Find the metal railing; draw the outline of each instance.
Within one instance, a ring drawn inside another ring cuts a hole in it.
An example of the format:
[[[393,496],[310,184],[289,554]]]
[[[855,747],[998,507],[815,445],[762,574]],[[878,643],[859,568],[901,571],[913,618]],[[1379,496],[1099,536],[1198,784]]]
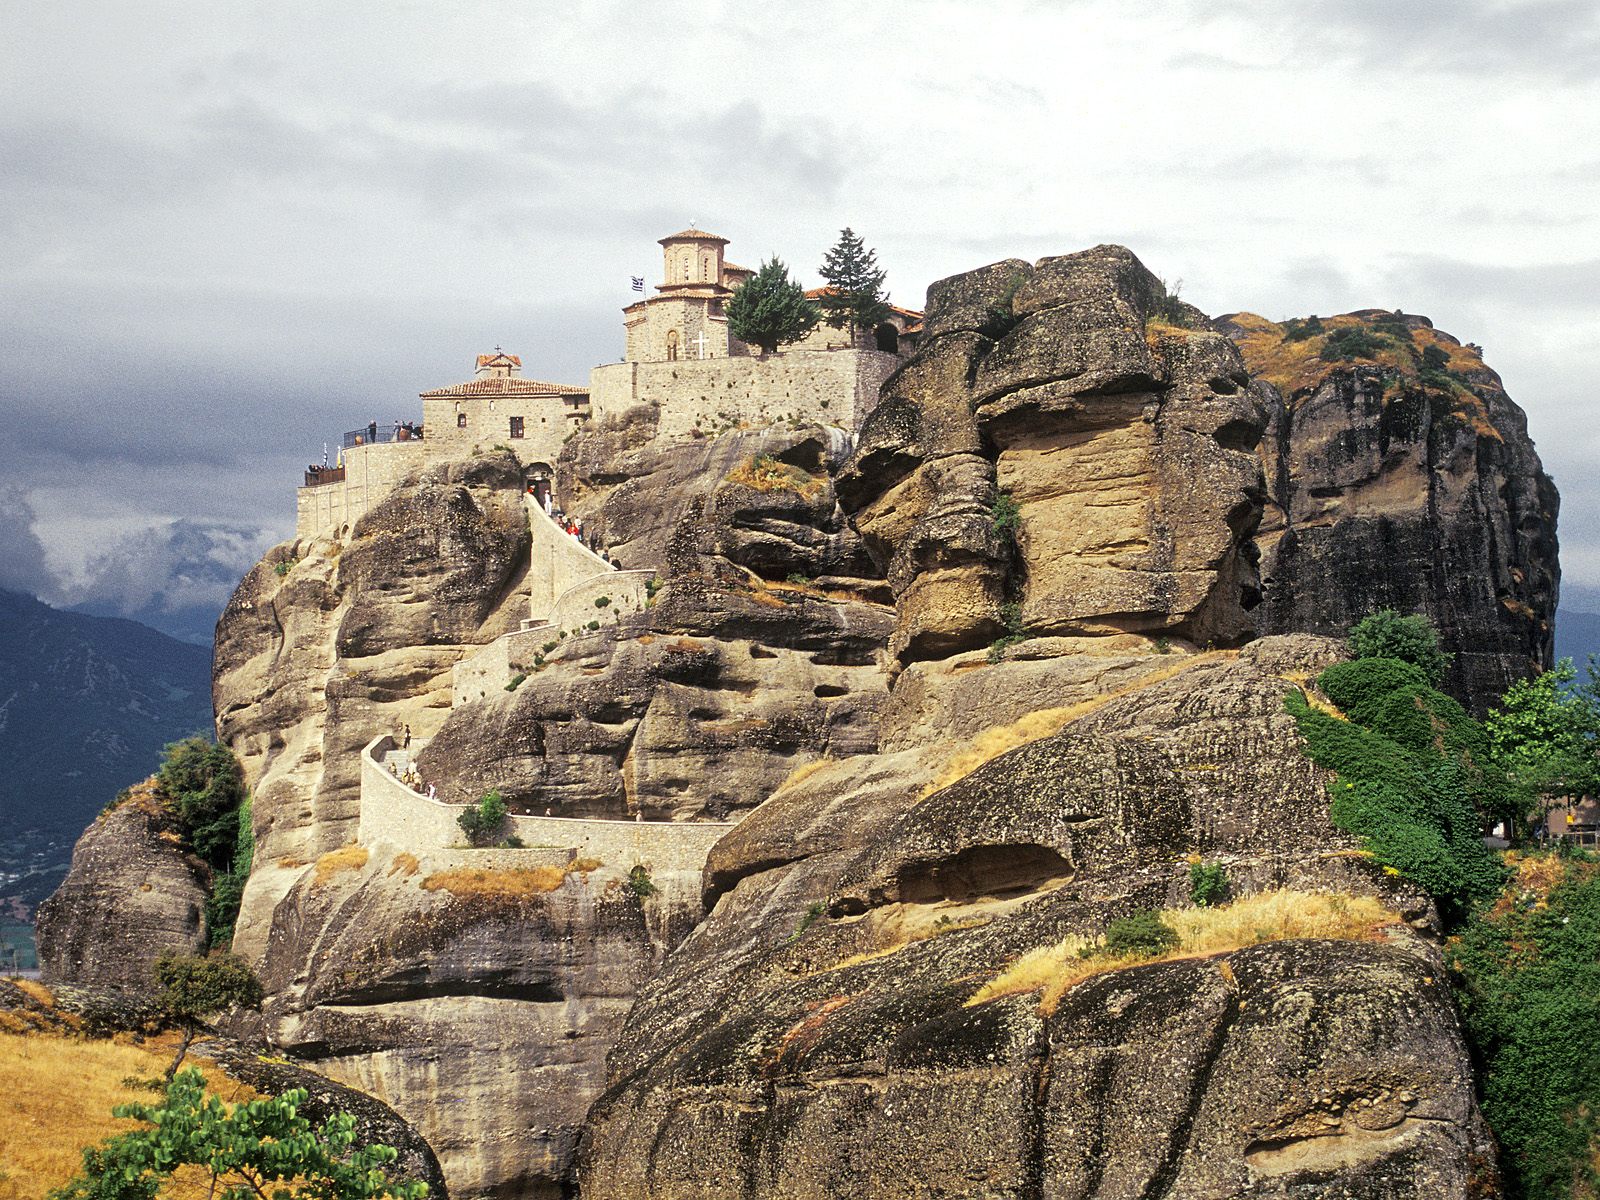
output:
[[[393,423],[382,425],[370,422],[366,427],[344,433],[341,440],[341,448],[348,449],[360,445],[381,444],[399,441],[419,440],[423,439],[423,426],[413,423]]]
[[[324,467],[315,469],[307,469],[304,474],[305,481],[304,486],[308,487],[345,481],[346,469],[342,467]]]

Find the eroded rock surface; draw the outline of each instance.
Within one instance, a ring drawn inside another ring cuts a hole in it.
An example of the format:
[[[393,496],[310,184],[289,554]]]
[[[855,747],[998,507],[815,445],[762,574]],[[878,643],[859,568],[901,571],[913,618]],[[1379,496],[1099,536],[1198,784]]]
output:
[[[902,660],[942,657],[1024,629],[1039,634],[1166,633],[1206,644],[1236,644],[1252,631],[1248,612],[1259,600],[1253,540],[1264,488],[1253,451],[1266,417],[1237,349],[1222,335],[1151,322],[1164,289],[1125,248],[1104,246],[1038,263],[1005,262],[930,287],[925,338],[916,357],[884,385],[883,402],[863,425],[860,448],[840,479],[840,496],[895,591],[899,621],[891,647]]]
[[[1225,863],[1238,892],[1283,885],[1379,895],[1411,920],[1428,923],[1428,905],[1349,854],[1349,840],[1328,824],[1321,776],[1305,761],[1282,701],[1290,675],[1326,664],[1338,647],[1315,639],[1270,639],[1232,655],[1196,656],[1184,671],[1105,701],[1051,737],[1022,746],[922,799],[930,766],[918,751],[833,765],[777,795],[713,851],[705,882],[716,907],[639,998],[611,1064],[612,1085],[590,1115],[583,1181],[585,1197],[768,1196],[1286,1196],[1328,1181],[1364,1197],[1464,1196],[1489,1144],[1473,1103],[1470,1071],[1434,949],[1400,924],[1386,942],[1294,941],[1116,972],[1080,983],[1048,1014],[1033,994],[969,1004],[981,986],[1028,949],[1099,929],[1115,914],[1182,900],[1189,853]]]
[[[1370,311],[1337,319],[1381,331],[1390,344],[1364,361],[1323,361],[1317,351],[1323,339],[1285,340],[1286,327],[1244,313],[1222,320],[1270,388],[1269,429],[1261,447],[1271,496],[1261,531],[1265,601],[1257,617],[1263,632],[1306,631],[1338,635],[1367,613],[1385,607],[1428,615],[1454,658],[1446,686],[1480,711],[1516,680],[1553,661],[1553,617],[1559,573],[1555,527],[1559,498],[1527,434],[1526,418],[1478,353],[1421,317]],[[1434,372],[1419,371],[1412,356],[1432,350],[1443,366]]]
[[[558,852],[543,866],[506,852],[410,852],[379,846],[366,859],[308,874],[279,906],[262,972],[269,992],[264,1030],[276,1045],[322,1074],[382,1099],[417,1129],[437,1153],[455,1196],[553,1198],[566,1194],[583,1114],[604,1083],[604,1059],[636,991],[698,916],[698,875],[656,870],[647,897],[630,884],[629,864],[584,864],[580,871]]]
[[[46,981],[137,998],[152,996],[157,990],[152,973],[153,960],[164,950],[186,955],[202,952],[206,946],[205,903],[210,882],[210,868],[186,850],[175,822],[147,783],[133,789],[133,795],[97,819],[78,839],[66,879],[37,912],[37,941],[41,971]]]
[[[218,738],[234,749],[252,793],[256,854],[235,937],[235,950],[254,960],[263,953],[275,906],[311,860],[354,839],[359,810],[359,751],[371,738],[410,726],[419,737],[429,735],[449,713],[451,668],[465,653],[514,627],[528,613],[521,581],[527,566],[528,541],[521,472],[511,455],[499,453],[421,471],[360,520],[347,537],[323,537],[276,548],[243,579],[219,622],[215,654],[214,696]]]

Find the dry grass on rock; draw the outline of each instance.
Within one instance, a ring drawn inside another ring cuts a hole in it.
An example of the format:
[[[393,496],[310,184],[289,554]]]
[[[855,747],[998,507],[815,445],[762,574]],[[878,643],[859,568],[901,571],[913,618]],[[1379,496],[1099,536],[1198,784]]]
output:
[[[369,857],[369,852],[365,847],[350,845],[323,855],[316,861],[313,886],[321,886],[327,884],[338,873],[348,870],[358,870],[365,866]]]
[[[174,1053],[173,1035],[136,1045],[127,1042],[0,1032],[0,1193],[0,1200],[38,1200],[67,1181],[80,1167],[82,1149],[112,1135],[140,1127],[137,1122],[112,1117],[112,1108],[120,1104],[157,1099],[151,1092],[124,1086],[124,1079],[160,1077]],[[256,1092],[222,1074],[212,1064],[191,1059],[186,1065],[201,1067],[210,1090],[229,1103],[255,1098]],[[208,1193],[209,1173],[188,1167],[161,1193],[164,1200],[202,1200]]]
[[[1270,941],[1309,938],[1373,941],[1402,919],[1374,898],[1335,893],[1310,893],[1287,889],[1257,893],[1221,907],[1164,910],[1160,916],[1179,934],[1180,944],[1169,953],[1153,956],[1095,954],[1096,940],[1073,935],[1054,945],[1035,948],[1016,959],[968,1000],[969,1006],[1010,995],[1040,993],[1040,1011],[1051,1015],[1069,989],[1086,978],[1152,962],[1211,956]]]
[[[500,869],[480,868],[458,868],[435,873],[424,877],[421,887],[430,891],[444,890],[457,897],[472,896],[523,897],[546,894],[559,889],[576,863],[565,868],[545,865],[527,868]]]

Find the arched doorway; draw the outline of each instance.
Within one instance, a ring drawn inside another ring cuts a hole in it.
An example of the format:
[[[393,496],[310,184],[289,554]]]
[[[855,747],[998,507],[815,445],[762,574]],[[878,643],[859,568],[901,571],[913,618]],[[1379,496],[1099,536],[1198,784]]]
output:
[[[874,332],[876,348],[880,351],[891,353],[898,353],[898,345],[899,331],[893,324],[886,322],[877,326]]]
[[[547,463],[535,463],[526,468],[526,491],[535,498],[542,508],[548,513],[553,508],[553,470]]]
[[[667,335],[667,359],[670,361],[676,361],[679,356],[679,334],[677,330],[670,330]]]

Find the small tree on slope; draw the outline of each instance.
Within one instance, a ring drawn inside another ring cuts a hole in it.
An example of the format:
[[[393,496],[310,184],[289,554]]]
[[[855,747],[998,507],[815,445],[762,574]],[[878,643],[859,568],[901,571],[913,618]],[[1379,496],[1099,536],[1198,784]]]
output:
[[[826,254],[818,272],[830,287],[817,299],[824,318],[834,328],[849,328],[853,341],[857,331],[874,327],[891,315],[886,296],[882,289],[886,273],[877,266],[875,255],[849,227],[842,230],[838,241]]]
[[[766,352],[775,352],[779,346],[797,341],[815,328],[820,318],[817,309],[806,299],[803,288],[790,277],[785,264],[774,256],[764,262],[758,271],[735,291],[727,306],[730,331],[742,342],[759,346]]]

